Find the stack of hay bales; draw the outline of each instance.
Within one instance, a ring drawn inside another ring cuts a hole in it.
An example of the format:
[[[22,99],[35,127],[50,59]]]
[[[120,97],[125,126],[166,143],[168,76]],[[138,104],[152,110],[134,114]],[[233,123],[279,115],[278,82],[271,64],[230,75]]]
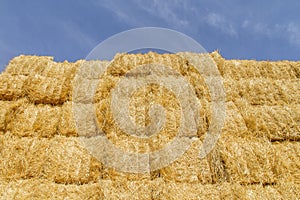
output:
[[[102,77],[88,77],[100,79],[95,98],[96,111],[99,123],[111,141],[125,151],[137,151],[144,152],[159,149],[174,137],[174,131],[178,126],[178,104],[174,96],[156,85],[152,85],[132,95],[138,100],[131,102],[130,114],[137,124],[144,125],[148,123],[149,100],[162,104],[166,109],[168,123],[160,134],[152,140],[146,142],[131,138],[116,127],[109,109],[110,97],[107,93],[130,68],[135,63],[144,64],[151,59],[164,65],[170,65],[190,82],[202,106],[199,131],[192,139],[192,145],[182,156],[164,168],[143,174],[121,172],[106,166],[90,154],[78,139],[79,135],[74,121],[72,103],[73,80],[79,68],[83,64],[91,67],[109,63],[102,61],[78,61],[74,63],[65,62],[61,63],[54,62],[52,57],[34,56],[20,56],[12,59],[0,77],[0,199],[300,199],[300,62],[280,61],[276,62],[244,60],[225,60],[216,52],[210,54],[217,66],[223,79],[226,96],[226,119],[221,137],[213,150],[207,157],[200,159],[199,154],[204,135],[208,128],[210,119],[209,103],[210,98],[202,76],[196,73],[192,65],[184,60],[174,61],[177,56],[170,54],[161,55],[152,53],[141,55],[126,55],[115,63],[116,68],[110,66]],[[197,59],[198,54],[187,53],[186,56]],[[147,96],[150,92],[154,96]],[[141,106],[140,101],[146,104]]]

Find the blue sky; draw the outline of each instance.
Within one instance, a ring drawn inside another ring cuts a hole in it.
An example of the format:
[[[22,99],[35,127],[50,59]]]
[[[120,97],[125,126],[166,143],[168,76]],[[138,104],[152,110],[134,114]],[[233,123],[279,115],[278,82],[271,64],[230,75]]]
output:
[[[184,33],[198,41],[208,52],[218,49],[225,58],[268,60],[300,60],[300,0],[273,0],[268,1],[254,0],[250,1],[240,0],[152,0],[55,0],[48,1],[44,0],[29,0],[25,1],[9,0],[0,0],[0,71],[15,56],[22,54],[47,55],[54,56],[56,61],[68,60],[73,61],[84,58],[97,44],[116,33],[137,27],[154,26],[173,29]]]

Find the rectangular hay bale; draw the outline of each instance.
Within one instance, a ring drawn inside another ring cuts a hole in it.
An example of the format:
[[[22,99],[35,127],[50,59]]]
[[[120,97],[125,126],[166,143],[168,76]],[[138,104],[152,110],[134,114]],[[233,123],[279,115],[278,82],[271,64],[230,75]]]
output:
[[[12,59],[9,63],[5,70],[5,72],[10,74],[13,75],[22,75],[26,76],[38,73],[40,73],[46,68],[54,64],[53,57],[45,56],[37,56],[25,55],[21,55]]]
[[[193,142],[189,149],[179,158],[173,162],[169,165],[159,170],[160,174],[160,177],[167,181],[171,181],[191,183],[200,183],[205,184],[213,182],[213,175],[210,168],[210,164],[207,158],[201,159],[199,157],[200,150],[202,145],[202,143],[198,138],[194,138]]]
[[[276,80],[287,79],[292,79],[297,78],[296,72],[295,71],[292,65],[289,61],[280,61],[274,62],[266,61],[244,60],[225,60],[223,64],[223,69],[222,73],[224,78],[231,78],[236,80],[243,79],[268,78]]]
[[[68,184],[82,184],[96,181],[102,177],[102,164],[90,155],[88,151],[83,147],[78,139],[74,138],[67,138],[62,136],[58,136],[50,139],[46,138],[20,138],[7,134],[0,136],[0,144],[2,144],[0,151],[1,160],[0,163],[0,178],[8,180],[16,180],[30,178],[43,178],[57,183]]]
[[[15,109],[17,108],[17,104],[16,102],[6,101],[0,101],[0,131],[6,131],[6,129],[9,123],[13,120],[14,114]]]
[[[55,78],[42,76],[38,75],[32,75],[34,76],[29,76],[25,84],[24,89],[25,89],[30,100],[36,103],[51,104],[62,104],[67,101],[71,99],[72,91],[71,83],[71,79],[68,77],[69,78],[61,77]]]
[[[261,79],[246,79],[236,80],[229,78],[230,79],[225,79],[224,84],[224,88],[226,93],[226,97],[227,101],[234,101],[238,98],[243,98],[248,101],[252,105],[280,105],[292,103],[300,103],[300,99],[294,98],[300,96],[300,91],[295,89],[291,89],[287,90],[286,88],[294,87],[292,88],[299,88],[299,81],[285,80],[275,81],[277,80],[259,78]]]
[[[71,101],[67,101],[62,105],[61,112],[61,117],[59,121],[58,129],[58,133],[61,135],[68,136],[78,136],[78,135],[75,124],[72,107],[72,103]]]
[[[26,103],[20,107],[17,111],[13,120],[10,124],[8,128],[13,134],[20,136],[30,136],[47,137],[51,137],[57,134],[57,130],[61,114],[61,107],[55,106],[38,104],[38,105]]]
[[[22,75],[16,75],[16,76],[5,73],[1,73],[3,74],[0,74],[0,100],[16,100],[25,96],[26,94],[26,92],[24,90],[25,81],[27,80],[27,77]]]
[[[227,135],[223,135],[219,141],[220,145],[220,151],[225,170],[228,175],[229,182],[245,184],[258,183],[264,184],[265,183],[273,183],[277,180],[278,176],[276,169],[276,162],[278,162],[276,157],[276,153],[271,143],[266,140],[253,138],[241,138]]]
[[[252,106],[242,100],[237,103],[239,106],[240,112],[243,118],[248,129],[253,136],[264,137],[268,137],[271,141],[280,140],[300,140],[300,125],[299,123],[300,113],[297,113],[297,109],[298,105],[282,105],[270,106],[264,105]]]
[[[103,199],[103,193],[100,185],[95,183],[80,185],[70,185],[58,184],[47,180],[41,179],[29,179],[25,180],[20,180],[8,182],[2,181],[0,179],[0,199],[28,200],[38,200],[42,199],[46,200],[59,199],[63,200],[64,199],[72,199],[76,200],[87,199],[96,200]]]

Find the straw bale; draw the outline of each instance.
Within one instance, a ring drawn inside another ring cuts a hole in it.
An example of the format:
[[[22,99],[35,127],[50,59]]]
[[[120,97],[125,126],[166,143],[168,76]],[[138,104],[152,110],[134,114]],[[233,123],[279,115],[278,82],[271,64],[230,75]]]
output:
[[[110,64],[110,61],[92,60],[88,60],[90,61],[83,60],[85,61],[79,61],[75,62],[78,63],[78,69],[77,74],[82,78],[88,80],[98,80],[99,76],[106,71],[107,66]]]
[[[76,200],[87,199],[95,199],[93,200],[103,199],[103,193],[101,187],[101,185],[93,183],[89,184],[79,185],[69,185],[59,184],[42,179],[30,179],[26,180],[22,180],[7,182],[0,180],[0,199],[28,200],[51,199],[72,199]]]
[[[72,107],[72,103],[71,101],[67,101],[62,105],[61,112],[61,117],[59,121],[58,129],[58,133],[61,135],[70,136],[78,136],[77,130],[75,124]]]
[[[297,107],[299,111],[299,105],[270,106],[252,106],[246,103],[242,106],[241,103],[236,103],[241,105],[240,110],[245,122],[246,126],[253,136],[264,137],[268,137],[271,141],[278,140],[300,140],[300,128],[299,119],[300,113],[297,113]]]
[[[26,92],[24,90],[25,82],[27,79],[27,77],[22,75],[20,75],[14,76],[6,73],[2,73],[1,75],[0,73],[0,100],[17,100],[17,99],[25,96],[26,94]]]
[[[81,184],[86,183],[97,180],[102,177],[101,170],[102,172],[102,164],[91,156],[88,152],[77,139],[73,138],[60,137],[56,137],[50,141],[50,145],[47,158],[44,161],[43,168],[45,175],[48,179],[53,180],[58,183],[66,183]]]
[[[99,186],[100,184],[104,195],[104,199],[113,200],[117,199],[124,200],[130,199],[137,200],[146,200],[153,199],[152,197],[152,193],[151,182],[149,181],[117,181],[103,180],[99,180]]]
[[[38,73],[39,75],[47,77],[55,78],[59,78],[61,77],[73,79],[77,70],[78,67],[82,61],[78,61],[74,63],[70,63],[66,61],[62,62],[60,62],[58,63],[54,62],[53,64],[46,67],[45,68],[41,73]]]
[[[291,79],[288,81],[280,80],[276,81],[276,85],[280,85],[282,89],[283,90],[285,91],[287,100],[287,103],[298,104],[300,104],[300,78],[296,79]]]
[[[281,179],[286,179],[295,183],[300,184],[300,143],[298,142],[283,142],[281,143],[274,143],[273,147],[275,150],[277,155],[278,161],[277,165],[276,166],[276,172]]]
[[[30,100],[36,103],[51,104],[61,104],[71,99],[71,81],[70,77],[67,78],[62,76],[57,78],[48,77],[37,75],[31,75],[27,80],[25,84],[24,89],[27,93]]]
[[[101,170],[102,172],[102,164],[90,155],[88,151],[83,147],[78,139],[74,138],[69,138],[61,136],[57,136],[51,139],[45,138],[20,138],[7,134],[0,136],[0,144],[2,144],[0,151],[1,158],[0,167],[0,175],[3,179],[12,180],[31,178],[44,178],[58,183],[69,184],[82,184],[96,181],[102,177]]]
[[[0,131],[6,131],[6,128],[13,118],[14,117],[14,113],[17,108],[18,104],[16,102],[6,101],[0,101]]]
[[[46,68],[50,67],[50,66],[55,64],[55,62],[53,62],[53,57],[45,56],[36,56],[24,55],[20,55],[20,56],[13,58],[9,63],[5,70],[6,73],[9,73],[13,75],[25,75],[25,76],[34,74],[39,73],[40,73]]]
[[[43,164],[47,155],[47,151],[49,147],[49,143],[45,140],[41,140],[29,138],[22,138],[20,139],[16,137],[12,136],[9,132],[4,135],[0,135],[0,142],[1,146],[0,151],[1,158],[0,165],[0,178],[9,180],[22,179],[42,176],[43,172]]]
[[[223,64],[223,69],[222,74],[224,78],[231,78],[236,80],[245,79],[251,79],[262,78],[278,80],[281,79],[292,79],[297,78],[295,71],[292,66],[288,61],[274,62],[266,61],[244,60],[225,60]]]
[[[204,184],[208,183],[212,183],[213,176],[210,168],[210,164],[206,158],[202,159],[199,158],[199,154],[202,143],[198,138],[194,138],[193,142],[189,149],[179,158],[175,161],[169,165],[161,169],[160,170],[160,177],[167,181],[171,181],[191,183],[200,183]]]
[[[151,182],[152,192],[152,199],[180,199],[184,200],[215,199],[229,200],[236,199],[246,200],[277,199],[298,199],[300,195],[299,191],[300,185],[292,182],[280,182],[274,185],[266,185],[258,184],[242,185],[235,183],[226,183],[226,182],[218,184],[202,184],[184,183],[163,181],[161,178],[159,178]]]
[[[30,136],[47,137],[51,137],[57,134],[57,130],[61,114],[61,107],[48,105],[38,104],[37,105],[28,103],[24,103],[17,111],[14,118],[8,128],[13,134],[20,136]]]
[[[228,133],[233,134],[238,134],[247,131],[247,127],[244,119],[240,112],[236,106],[234,102],[231,101],[226,103],[226,116],[224,125],[222,129],[222,134]]]
[[[299,95],[299,90],[293,89],[285,90],[293,85],[294,88],[298,86],[299,89],[299,82],[297,79],[296,81],[286,80],[275,81],[271,79],[246,79],[236,80],[229,78],[230,79],[225,79],[224,84],[225,89],[226,93],[226,97],[227,101],[234,101],[238,98],[243,98],[247,100],[250,104],[255,105],[282,105],[288,103],[299,103],[300,100],[294,98]]]
[[[237,183],[249,184],[254,183],[274,183],[278,175],[276,172],[276,164],[277,160],[275,151],[271,144],[267,140],[253,138],[249,139],[245,138],[240,138],[227,135],[223,135],[220,141],[220,149],[221,157],[225,167],[226,172],[228,175],[230,182]]]
[[[153,199],[158,199],[162,200],[165,199],[175,200],[179,199],[183,200],[214,199],[220,199],[220,194],[222,190],[227,190],[227,186],[225,188],[220,185],[216,184],[204,184],[204,185],[197,183],[176,182],[170,181],[172,182],[166,182],[160,178],[155,180],[152,183],[153,190],[152,195]]]

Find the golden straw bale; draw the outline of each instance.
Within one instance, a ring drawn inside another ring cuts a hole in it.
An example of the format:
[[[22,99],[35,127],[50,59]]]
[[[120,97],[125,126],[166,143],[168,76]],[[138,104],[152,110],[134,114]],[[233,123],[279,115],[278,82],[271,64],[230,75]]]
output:
[[[6,73],[9,73],[13,75],[23,75],[27,76],[28,75],[32,75],[37,73],[41,73],[44,69],[49,67],[54,64],[53,57],[45,56],[40,56],[20,55],[20,56],[13,58],[9,63],[5,70]]]
[[[104,199],[111,200],[119,199],[122,200],[132,199],[133,200],[146,200],[153,199],[152,197],[152,193],[151,182],[149,181],[118,181],[102,180],[98,181],[99,185],[100,185],[104,195]]]
[[[285,141],[287,142],[278,143],[274,143],[274,145],[273,146],[276,152],[278,160],[278,162],[276,166],[276,170],[278,174],[278,176],[282,179],[286,179],[289,181],[296,182],[294,183],[300,184],[300,142],[289,142]]]
[[[26,180],[20,180],[8,182],[2,181],[0,179],[0,198],[3,199],[26,200],[38,200],[43,199],[47,200],[58,199],[72,199],[76,200],[87,199],[96,200],[103,199],[103,193],[100,185],[95,183],[80,185],[72,185],[58,184],[47,180],[41,179],[28,179]]]
[[[8,133],[0,136],[0,145],[1,143],[0,154],[1,158],[0,165],[0,178],[9,179],[7,180],[23,179],[42,176],[43,172],[43,164],[47,155],[47,151],[49,147],[49,142],[46,140],[41,140],[29,138],[22,138],[20,139]]]
[[[0,131],[6,131],[6,128],[11,121],[14,117],[14,113],[18,106],[19,105],[15,102],[7,101],[0,101]]]
[[[179,158],[169,165],[159,170],[160,171],[160,175],[164,180],[171,181],[191,183],[201,183],[205,184],[208,183],[212,183],[213,176],[211,171],[209,162],[206,158],[202,159],[199,158],[199,154],[202,144],[201,140],[194,138],[193,142],[189,149]]]
[[[98,80],[99,76],[105,72],[110,63],[110,61],[92,60],[87,60],[89,61],[84,60],[82,61],[76,61],[78,62],[74,63],[78,65],[77,75],[84,79],[91,80]]]
[[[274,62],[265,61],[245,60],[225,60],[223,66],[223,77],[227,79],[227,78],[236,79],[234,80],[245,79],[251,79],[262,78],[278,80],[279,79],[292,79],[297,78],[297,76],[292,66],[288,61]]]
[[[25,89],[24,91],[25,84],[25,80],[26,82],[27,78],[28,77],[21,75],[14,76],[6,73],[2,73],[1,75],[0,73],[0,100],[17,100],[17,99],[25,96],[26,94]]]
[[[0,177],[10,180],[14,179],[39,178],[41,177],[58,183],[71,184],[82,184],[96,181],[102,177],[101,171],[102,169],[102,164],[90,155],[88,151],[84,148],[79,140],[75,138],[69,138],[61,136],[58,136],[51,139],[45,138],[19,138],[11,135],[7,134],[0,136],[0,144],[2,144],[0,151],[1,158],[0,167]]]
[[[58,133],[61,135],[70,136],[78,136],[78,135],[75,124],[72,107],[72,102],[70,101],[68,101],[64,103],[61,109],[61,117],[59,121],[58,129]]]
[[[30,136],[47,137],[51,137],[57,134],[57,130],[61,114],[61,107],[48,105],[38,104],[37,105],[33,104],[25,103],[21,106],[20,106],[15,115],[14,120],[10,124],[8,128],[13,134],[20,136]]]
[[[157,176],[158,176],[158,172],[144,173],[134,173],[122,172],[117,170],[110,167],[106,167],[104,164],[102,171],[103,169],[102,174],[103,174],[102,179],[106,180],[119,181],[143,181],[150,180]]]
[[[283,140],[287,139],[294,140],[300,140],[299,114],[295,113],[297,106],[290,105],[278,106],[252,106],[247,103],[240,107],[240,111],[244,119],[246,125],[248,129],[252,134],[254,136],[261,136],[269,138],[271,140]]]
[[[78,66],[80,62],[72,63],[70,63],[66,61],[62,62],[56,63],[55,62],[51,65],[45,68],[39,75],[47,77],[56,78],[64,77],[65,78],[73,79],[77,70]]]
[[[250,138],[243,138],[235,137],[227,135],[223,135],[219,141],[220,143],[220,149],[221,157],[223,161],[225,168],[227,174],[230,182],[237,183],[249,184],[254,183],[274,183],[278,175],[276,172],[276,153],[271,143],[267,141],[262,139]]]
[[[56,78],[48,77],[37,75],[31,75],[27,80],[25,84],[24,89],[27,93],[30,100],[36,103],[51,104],[61,104],[71,99],[71,79],[69,78],[62,77]]]
[[[294,93],[289,94],[284,88],[291,86],[291,80],[285,80],[275,81],[271,79],[246,79],[236,80],[229,78],[231,79],[225,79],[224,85],[226,93],[226,99],[229,101],[233,101],[237,98],[243,98],[247,100],[250,104],[255,105],[282,105],[288,103],[294,103],[299,101],[297,100],[292,100],[293,97],[298,95],[299,91],[291,91]]]
[[[281,182],[277,184],[273,185],[252,184],[248,185],[242,185],[235,183],[208,184],[199,184],[172,182],[165,182],[160,178],[151,182],[152,194],[152,199],[170,199],[195,200],[204,199],[202,200],[211,199],[229,200],[236,199],[246,200],[277,199],[297,199],[300,197],[299,188],[300,184],[294,184],[291,182]]]
[[[153,181],[152,182],[152,195],[153,199],[159,199],[161,200],[166,199],[175,200],[179,199],[183,200],[214,199],[220,199],[221,191],[224,190],[228,190],[229,185],[228,187],[227,184],[225,187],[221,185],[217,184],[206,184],[192,183],[167,181],[167,182],[162,179],[163,178],[159,178]]]
[[[91,156],[88,151],[84,148],[79,140],[75,138],[69,138],[58,136],[47,142],[50,144],[47,154],[48,154],[43,163],[43,168],[44,176],[48,179],[52,180],[58,183],[80,184],[87,183],[92,181],[96,181],[102,177],[102,164]]]
[[[247,131],[247,127],[245,123],[244,119],[240,112],[236,106],[234,102],[231,101],[226,103],[226,117],[224,125],[222,129],[222,133],[225,134],[225,133],[236,134],[242,133],[246,131]]]
[[[286,94],[287,101],[285,102],[295,104],[300,104],[300,78],[296,79],[291,79],[287,81],[283,80],[277,80],[275,84],[281,86],[282,90],[284,90]]]

